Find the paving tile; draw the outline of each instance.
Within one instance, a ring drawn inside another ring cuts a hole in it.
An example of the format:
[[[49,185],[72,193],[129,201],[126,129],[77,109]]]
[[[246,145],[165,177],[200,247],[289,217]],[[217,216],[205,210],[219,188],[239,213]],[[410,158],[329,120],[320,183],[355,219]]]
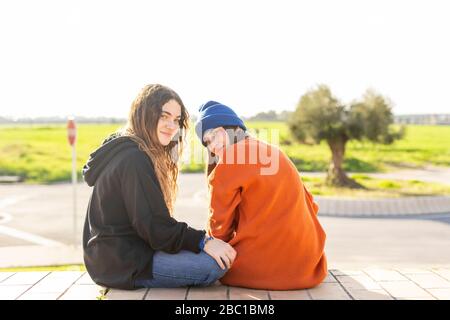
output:
[[[362,270],[350,269],[333,269],[329,271],[335,276],[346,276],[361,275],[365,275],[365,274]]]
[[[380,285],[369,277],[370,276],[364,275],[356,275],[352,276],[337,276],[338,281],[346,288],[344,289],[361,290],[377,290],[382,289]]]
[[[188,288],[151,288],[147,294],[145,300],[185,300]]]
[[[110,289],[106,295],[106,299],[109,300],[143,300],[148,290],[147,288],[140,288],[142,289],[130,290]]]
[[[243,288],[235,287],[230,287],[229,290],[229,294],[230,300],[267,300],[269,299],[267,290],[260,290]]]
[[[440,300],[450,300],[450,289],[446,288],[444,289],[428,289],[427,291],[431,293],[433,296]]]
[[[71,284],[72,283],[47,283],[44,285],[40,285],[40,282],[38,285],[31,287],[30,288],[24,295],[26,296],[30,295],[51,294],[55,296],[55,299],[62,295],[62,294],[70,288]]]
[[[435,299],[450,300],[450,268],[444,268],[400,268],[395,270],[378,268],[366,269],[331,269],[321,285],[311,289],[303,290],[269,291],[225,286],[217,282],[214,286],[204,287],[178,288],[171,289],[161,288],[130,290],[111,289],[106,296],[106,300],[138,300],[142,299],[151,300],[184,300],[187,294],[187,300],[227,300],[259,300],[263,299],[284,300],[308,300],[312,299],[339,300],[343,299],[368,300],[389,300],[394,298],[400,300],[422,300]],[[14,299],[27,300],[95,300],[101,296],[102,287],[95,284],[87,272],[71,271],[65,272],[0,272],[0,300]]]
[[[322,282],[331,283],[329,282],[333,283],[338,281],[336,279],[331,272],[328,272],[327,276],[326,277]]]
[[[394,270],[386,269],[370,268],[364,270],[366,274],[367,274],[374,280],[378,282],[379,281],[407,281],[408,279],[404,276],[398,272]]]
[[[429,293],[412,282],[408,281],[384,281],[382,282],[378,283],[396,299],[403,298],[427,298],[431,297]]]
[[[269,293],[271,300],[311,300],[311,298],[309,294],[308,295],[308,290],[290,290],[288,291],[269,291]]]
[[[22,295],[17,299],[20,300],[57,300],[61,293],[53,292],[43,292],[45,293],[40,292],[36,293],[32,293],[26,292],[26,293]]]
[[[432,269],[432,271],[438,274],[442,277],[450,281],[450,269],[444,268],[434,268],[436,269]]]
[[[424,296],[420,297],[416,297],[400,298],[396,298],[396,300],[437,300],[437,299],[430,295],[429,296],[423,297]]]
[[[433,272],[432,271],[428,269],[414,268],[397,268],[396,271],[397,271],[404,275],[415,274],[433,274]]]
[[[450,281],[447,280],[438,275],[434,274],[411,274],[406,276],[421,287],[425,289],[450,288]]]
[[[102,287],[95,285],[73,285],[64,293],[62,297],[59,298],[59,300],[97,300],[97,298],[101,296]]]
[[[355,300],[393,300],[393,299],[386,291],[382,289],[372,290],[364,290],[348,289],[349,292]]]
[[[343,289],[339,283],[323,283],[313,289],[307,289],[313,300],[351,300],[351,298]]]
[[[46,278],[46,279],[50,279],[54,280],[59,279],[67,279],[76,280],[80,278],[85,272],[83,271],[54,271],[50,272]]]
[[[14,300],[16,299],[26,291],[30,288],[30,285],[12,285],[6,286],[8,285],[3,285],[1,286],[0,287],[0,300]]]
[[[1,282],[15,274],[15,272],[0,272],[0,285],[1,283]]]
[[[76,282],[75,284],[78,285],[96,285],[94,281],[93,281],[90,276],[86,271]]]
[[[25,300],[29,294],[33,296],[46,293],[50,294],[51,293],[55,295],[55,299],[61,295],[74,284],[76,280],[80,278],[83,272],[73,271],[64,271],[60,272],[53,272],[48,275],[30,288],[25,294]]]
[[[219,285],[212,285],[214,286],[202,287],[191,287],[188,292],[187,299],[188,300],[227,300],[227,286]]]
[[[18,272],[13,275],[0,283],[0,285],[32,285],[38,282],[48,275],[50,273],[48,272]]]

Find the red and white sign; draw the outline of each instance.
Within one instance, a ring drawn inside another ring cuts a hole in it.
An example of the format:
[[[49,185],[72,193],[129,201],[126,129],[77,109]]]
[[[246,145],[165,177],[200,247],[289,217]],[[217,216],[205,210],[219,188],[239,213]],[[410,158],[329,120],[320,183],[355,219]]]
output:
[[[68,141],[71,146],[74,146],[76,139],[76,125],[74,119],[69,119],[67,125],[67,133]]]

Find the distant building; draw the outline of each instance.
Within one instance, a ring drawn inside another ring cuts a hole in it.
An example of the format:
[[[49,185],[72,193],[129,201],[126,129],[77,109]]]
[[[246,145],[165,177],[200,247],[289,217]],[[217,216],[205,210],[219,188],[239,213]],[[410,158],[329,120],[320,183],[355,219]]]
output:
[[[408,115],[394,115],[394,122],[398,124],[409,124],[432,125],[450,125],[450,114],[412,114]]]

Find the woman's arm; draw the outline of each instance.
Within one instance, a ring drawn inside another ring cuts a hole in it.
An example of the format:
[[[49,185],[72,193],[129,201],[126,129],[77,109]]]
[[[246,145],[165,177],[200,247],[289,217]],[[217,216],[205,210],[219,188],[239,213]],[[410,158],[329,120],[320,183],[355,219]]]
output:
[[[236,210],[241,201],[241,187],[239,184],[237,175],[230,172],[227,173],[223,171],[229,171],[228,168],[216,168],[216,170],[209,179],[210,205],[210,215],[208,221],[208,233],[215,237],[227,242],[231,240],[236,226]]]
[[[147,157],[141,151],[135,151],[127,160],[121,173],[121,180],[122,194],[127,212],[131,223],[140,237],[146,241],[154,250],[161,250],[170,253],[176,253],[183,249],[198,253],[200,251],[199,244],[205,233],[205,231],[193,229],[183,222],[178,222],[170,215],[162,194],[154,169]]]

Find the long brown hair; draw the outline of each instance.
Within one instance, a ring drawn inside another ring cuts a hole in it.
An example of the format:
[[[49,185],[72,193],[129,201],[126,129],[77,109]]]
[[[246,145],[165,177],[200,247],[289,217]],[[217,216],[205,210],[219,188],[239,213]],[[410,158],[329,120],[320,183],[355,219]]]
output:
[[[182,155],[189,119],[189,114],[178,94],[168,87],[158,84],[151,84],[144,87],[132,103],[127,124],[122,130],[122,134],[128,136],[138,144],[140,149],[145,152],[152,161],[169,213],[173,215],[173,209],[177,191],[177,180],[179,171],[178,162]],[[163,146],[159,141],[157,134],[157,126],[162,113],[162,106],[171,100],[175,100],[181,107],[181,118],[179,122],[180,129],[177,135],[167,146]]]

